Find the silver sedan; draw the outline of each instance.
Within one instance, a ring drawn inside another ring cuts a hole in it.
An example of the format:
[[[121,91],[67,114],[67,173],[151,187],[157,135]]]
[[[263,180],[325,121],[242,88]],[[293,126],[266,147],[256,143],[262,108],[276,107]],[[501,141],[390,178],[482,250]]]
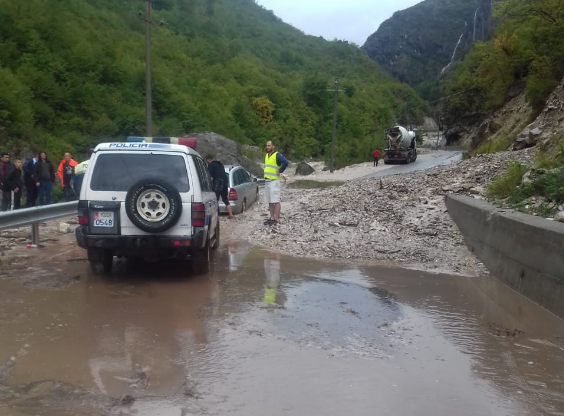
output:
[[[238,165],[228,165],[224,167],[228,177],[229,183],[228,194],[229,200],[234,214],[239,214],[245,211],[250,206],[258,200],[259,196],[259,188],[257,178],[252,176],[242,167]],[[226,206],[225,205],[220,198],[219,205],[220,213],[227,213]]]

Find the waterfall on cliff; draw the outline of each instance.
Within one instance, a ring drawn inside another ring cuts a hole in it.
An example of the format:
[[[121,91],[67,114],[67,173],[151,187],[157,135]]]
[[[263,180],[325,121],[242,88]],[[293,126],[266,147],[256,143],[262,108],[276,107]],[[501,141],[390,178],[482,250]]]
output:
[[[480,7],[478,7],[475,12],[473,22],[473,44],[476,40],[476,30],[478,13],[480,9]]]
[[[441,74],[441,75],[451,66],[455,59],[457,50],[461,43],[464,33],[462,33],[455,47],[451,60],[447,66],[442,69]]]

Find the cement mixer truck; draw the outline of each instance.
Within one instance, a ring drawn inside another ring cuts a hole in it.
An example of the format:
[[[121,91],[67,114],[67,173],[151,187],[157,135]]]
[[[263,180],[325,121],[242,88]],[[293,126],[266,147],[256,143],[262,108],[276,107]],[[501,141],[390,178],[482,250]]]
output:
[[[387,147],[385,150],[384,159],[384,164],[401,163],[407,164],[416,160],[417,158],[417,148],[415,132],[409,131],[405,128],[400,126],[396,126],[385,131]]]

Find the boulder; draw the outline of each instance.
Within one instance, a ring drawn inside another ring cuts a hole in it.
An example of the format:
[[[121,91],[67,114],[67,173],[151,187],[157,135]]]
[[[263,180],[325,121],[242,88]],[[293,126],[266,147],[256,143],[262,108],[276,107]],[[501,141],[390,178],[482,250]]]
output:
[[[476,186],[478,187],[474,187],[469,190],[470,194],[475,195],[484,195],[486,192],[485,188],[482,186]]]
[[[58,232],[63,233],[70,233],[71,231],[69,224],[65,222],[60,222],[58,223],[57,224],[57,228]]]
[[[545,170],[541,169],[535,169],[533,168],[525,173],[523,177],[521,182],[521,186],[530,185],[540,177],[545,174]]]
[[[554,221],[556,221],[564,223],[564,211],[559,211],[561,212],[556,213],[554,217]]]
[[[209,153],[213,155],[215,159],[220,161],[225,165],[240,165],[250,173],[258,177],[262,177],[264,172],[261,166],[257,163],[240,153],[237,143],[232,140],[218,134],[211,132],[203,132],[189,135],[197,139],[196,151],[204,157]]]
[[[315,170],[308,164],[304,162],[299,162],[296,168],[295,174],[297,175],[306,176],[312,174]]]
[[[537,142],[542,135],[544,131],[538,127],[532,126],[534,125],[530,125],[518,135],[514,142],[513,146],[513,150],[520,150],[531,147],[536,146]]]
[[[241,153],[253,161],[258,162],[263,162],[264,160],[265,155],[265,151],[257,146],[256,146],[245,145],[241,146]]]

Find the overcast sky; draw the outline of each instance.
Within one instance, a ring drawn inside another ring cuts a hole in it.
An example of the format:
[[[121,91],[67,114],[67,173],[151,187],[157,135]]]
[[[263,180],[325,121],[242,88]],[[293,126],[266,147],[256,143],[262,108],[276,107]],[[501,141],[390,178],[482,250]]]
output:
[[[395,11],[405,9],[418,3],[423,0],[397,0],[393,1],[387,0],[256,0],[258,4],[272,11],[279,17],[286,22],[308,34],[318,36],[322,36],[328,40],[338,39],[353,42],[360,46],[364,44],[368,36],[375,32],[382,22],[392,16]]]

